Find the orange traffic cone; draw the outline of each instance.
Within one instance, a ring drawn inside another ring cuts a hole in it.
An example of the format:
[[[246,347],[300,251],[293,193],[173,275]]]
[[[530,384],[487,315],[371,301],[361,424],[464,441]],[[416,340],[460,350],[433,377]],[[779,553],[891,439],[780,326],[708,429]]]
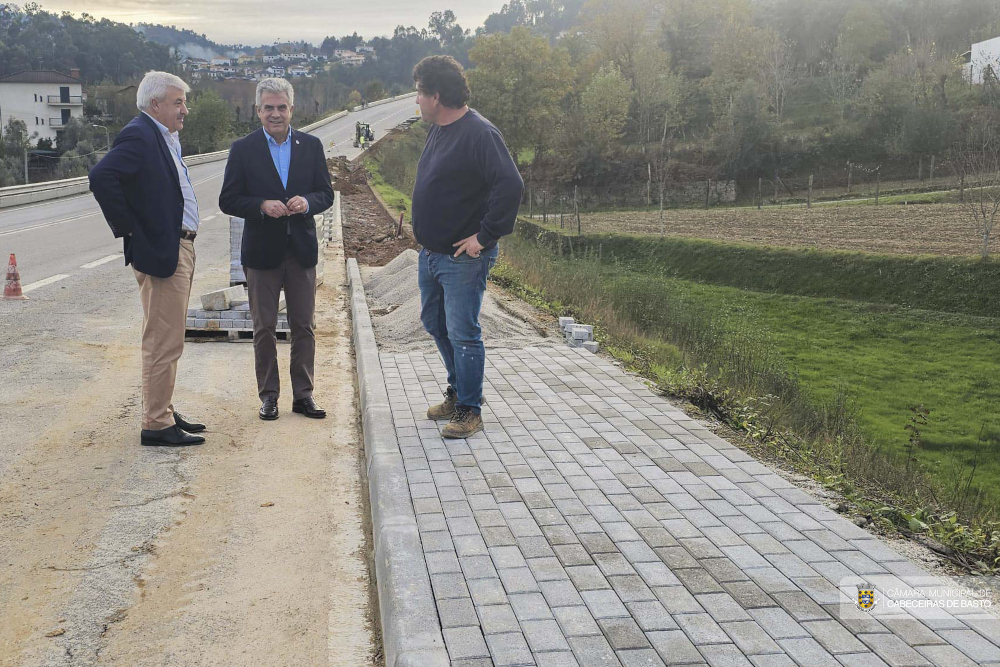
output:
[[[15,254],[11,252],[7,269],[3,298],[5,300],[25,300],[29,298],[23,295],[21,286],[19,273],[17,267]]]

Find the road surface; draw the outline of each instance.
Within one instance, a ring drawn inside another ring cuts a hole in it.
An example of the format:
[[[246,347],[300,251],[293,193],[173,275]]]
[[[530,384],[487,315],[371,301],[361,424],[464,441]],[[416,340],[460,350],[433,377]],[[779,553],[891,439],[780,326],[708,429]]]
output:
[[[291,664],[367,665],[377,660],[377,641],[369,595],[366,484],[363,479],[348,324],[343,298],[343,260],[336,249],[327,252],[326,283],[317,297],[317,400],[331,415],[316,422],[291,413],[287,377],[288,346],[278,346],[286,389],[280,400],[281,419],[266,423],[258,420],[251,345],[223,343],[189,343],[181,360],[175,402],[178,410],[209,424],[206,446],[179,451],[139,447],[139,340],[141,312],[135,280],[91,195],[85,195],[0,211],[0,255],[16,252],[28,302],[0,302],[0,631],[0,665]],[[229,285],[228,218],[217,211],[224,161],[191,168],[202,217],[193,296]],[[379,135],[415,113],[414,100],[407,99],[351,114],[315,131],[333,155],[357,155],[351,144],[356,120],[368,120]]]

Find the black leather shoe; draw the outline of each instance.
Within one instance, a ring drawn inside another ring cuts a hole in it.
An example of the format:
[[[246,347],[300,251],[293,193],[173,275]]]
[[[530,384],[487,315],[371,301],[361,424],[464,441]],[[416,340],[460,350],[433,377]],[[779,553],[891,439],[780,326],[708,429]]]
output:
[[[268,397],[263,400],[259,413],[260,418],[264,420],[274,420],[278,419],[279,414],[278,412],[277,397]]]
[[[160,430],[141,429],[141,444],[145,446],[185,446],[198,445],[205,442],[205,437],[194,435],[186,432],[177,425]]]
[[[318,406],[317,406],[312,397],[309,397],[293,401],[292,406],[293,412],[305,415],[307,417],[321,419],[326,417],[326,411]]]
[[[198,433],[206,430],[206,425],[200,423],[187,421],[183,415],[175,411],[174,414],[174,418],[176,426],[189,433]]]

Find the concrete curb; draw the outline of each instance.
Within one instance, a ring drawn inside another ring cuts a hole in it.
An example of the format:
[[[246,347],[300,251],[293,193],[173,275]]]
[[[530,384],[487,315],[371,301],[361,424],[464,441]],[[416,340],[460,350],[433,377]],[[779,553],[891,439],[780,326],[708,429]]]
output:
[[[422,548],[401,452],[393,423],[389,400],[357,260],[347,259],[355,349],[373,530],[374,556],[386,667],[444,667],[450,664],[432,591],[430,579]]]

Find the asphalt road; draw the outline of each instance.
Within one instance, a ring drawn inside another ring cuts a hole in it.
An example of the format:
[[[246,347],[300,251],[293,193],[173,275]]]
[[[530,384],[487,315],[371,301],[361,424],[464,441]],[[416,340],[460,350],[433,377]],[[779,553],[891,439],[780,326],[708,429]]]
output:
[[[0,256],[4,261],[12,251],[16,253],[23,286],[30,297],[32,292],[75,277],[100,266],[92,263],[104,260],[114,265],[113,256],[121,253],[120,242],[113,238],[96,202],[89,193],[83,195],[0,210]],[[409,98],[356,112],[317,129],[312,133],[323,140],[328,156],[343,155],[353,158],[361,151],[353,147],[354,125],[359,120],[370,122],[377,138],[416,112],[415,99]],[[193,166],[190,170],[204,224],[222,224],[225,219],[218,211],[218,198],[226,161]]]
[[[290,413],[290,390],[280,397],[281,420],[259,421],[251,345],[189,342],[179,363],[176,408],[209,424],[205,446],[177,452],[139,446],[141,309],[135,279],[92,196],[86,195],[0,211],[0,259],[15,251],[28,301],[0,301],[0,665],[183,664],[369,664],[374,648],[369,603],[365,505],[347,317],[343,299],[343,256],[327,254],[327,281],[317,296],[316,398],[331,417],[317,422]],[[229,285],[229,220],[217,210],[225,161],[191,168],[202,216],[192,297]],[[350,114],[315,131],[333,155],[356,156],[352,141],[356,120],[370,121],[378,137],[416,112],[413,98]],[[288,345],[278,346],[282,379],[287,383]]]

